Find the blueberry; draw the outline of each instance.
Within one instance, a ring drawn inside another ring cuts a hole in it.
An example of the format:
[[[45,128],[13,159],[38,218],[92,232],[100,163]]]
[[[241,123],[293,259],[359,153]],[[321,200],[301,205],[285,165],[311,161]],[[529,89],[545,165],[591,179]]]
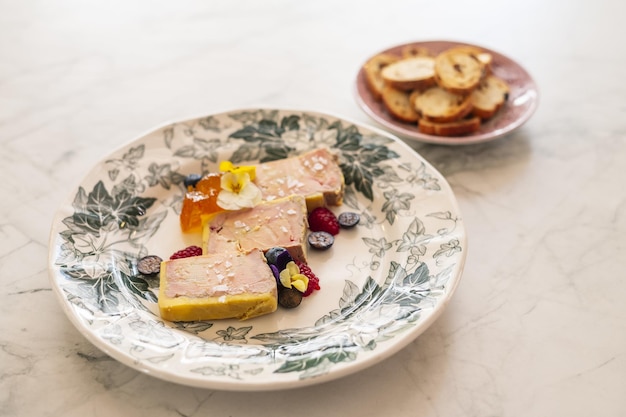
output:
[[[185,177],[184,181],[184,185],[186,188],[191,187],[195,187],[197,183],[201,180],[202,176],[198,174],[190,174]]]
[[[340,225],[340,226],[346,228],[350,228],[355,226],[359,223],[360,219],[360,215],[358,213],[352,212],[344,212],[338,215],[338,221]]]
[[[311,247],[321,250],[325,250],[329,248],[333,245],[334,241],[334,236],[328,232],[320,231],[312,232],[308,235],[308,242]]]
[[[299,291],[294,288],[279,288],[278,293],[278,302],[282,307],[287,308],[294,308],[300,305],[303,295]]]
[[[141,274],[149,276],[154,275],[160,272],[160,267],[162,260],[161,258],[155,255],[148,255],[138,260],[137,265],[137,269]]]
[[[269,266],[276,280],[277,284],[281,285],[280,284],[280,272],[277,267],[273,264],[269,264]]]
[[[293,259],[289,253],[286,248],[280,247],[274,247],[265,252],[265,256],[267,260],[268,264],[276,266],[279,271],[282,271],[286,266],[288,262],[293,261]]]

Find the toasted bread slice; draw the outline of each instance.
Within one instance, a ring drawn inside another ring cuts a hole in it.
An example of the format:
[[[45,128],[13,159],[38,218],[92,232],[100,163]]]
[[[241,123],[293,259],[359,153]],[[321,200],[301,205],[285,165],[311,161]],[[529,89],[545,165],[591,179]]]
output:
[[[474,56],[484,65],[490,65],[494,57],[489,53],[480,48],[475,46],[465,45],[461,45],[453,48],[454,50],[459,51],[466,51],[470,54]]]
[[[382,97],[382,93],[385,83],[381,75],[382,69],[388,65],[397,61],[401,58],[398,56],[386,53],[382,53],[373,57],[366,62],[363,67],[366,83],[368,88],[375,100],[380,101]]]
[[[418,119],[418,114],[411,102],[411,92],[400,90],[388,85],[383,89],[382,96],[382,100],[388,112],[396,119],[404,122],[415,123]]]
[[[435,86],[428,89],[415,98],[415,108],[422,118],[434,122],[449,122],[461,119],[470,113],[472,109],[472,102],[469,95],[465,96],[449,92],[438,86]]]
[[[416,100],[418,96],[423,92],[419,90],[413,90],[409,95],[409,99],[410,105],[414,108],[412,109],[416,109]]]
[[[468,94],[476,88],[484,76],[485,72],[485,65],[478,57],[475,51],[467,47],[462,46],[449,49],[439,54],[435,59],[435,72],[438,85],[450,92],[458,94]]]
[[[487,52],[479,52],[477,56],[478,60],[482,63],[484,67],[484,71],[485,75],[490,74],[493,60],[493,55]]]
[[[418,122],[418,130],[423,133],[431,135],[442,136],[461,136],[473,133],[479,130],[481,123],[480,117],[473,117],[468,119],[462,119],[457,121],[441,123],[433,122],[423,119]]]
[[[468,46],[459,46],[454,48],[460,51],[465,50],[469,53],[474,56],[483,64],[485,71],[483,78],[491,72],[491,65],[493,61],[493,55],[490,53],[485,51],[478,47],[472,46],[466,45]]]
[[[410,45],[405,46],[401,48],[401,56],[404,58],[410,58],[420,56],[432,56],[431,51],[427,48],[417,45]]]
[[[508,84],[503,80],[493,75],[488,75],[470,95],[473,107],[472,113],[484,120],[488,119],[494,116],[497,112],[504,104],[508,98],[509,90]]]
[[[435,74],[434,67],[435,61],[433,57],[425,56],[419,56],[410,58],[404,58],[383,68],[381,72],[381,76],[385,82],[395,88],[406,91],[417,89],[424,89],[435,84]]]

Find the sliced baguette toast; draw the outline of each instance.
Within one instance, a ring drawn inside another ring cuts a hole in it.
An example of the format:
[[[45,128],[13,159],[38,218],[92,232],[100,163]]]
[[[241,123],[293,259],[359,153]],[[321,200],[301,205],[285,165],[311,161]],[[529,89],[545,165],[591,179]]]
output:
[[[404,122],[415,123],[418,119],[418,114],[411,102],[411,92],[400,90],[388,85],[384,87],[382,94],[382,100],[387,111],[396,119]]]
[[[461,136],[473,133],[479,130],[481,123],[481,119],[478,117],[474,117],[467,119],[463,119],[451,122],[439,123],[429,121],[421,118],[418,123],[418,130],[422,133],[439,136]]]
[[[428,48],[416,45],[407,45],[401,48],[400,54],[404,58],[409,58],[419,56],[433,56],[431,52]]]
[[[399,57],[391,54],[383,53],[384,54],[379,54],[373,57],[365,63],[363,67],[366,83],[368,88],[375,100],[380,101],[382,97],[382,93],[385,83],[381,75],[382,69],[390,64],[399,60]]]
[[[501,79],[493,75],[488,75],[471,94],[471,98],[473,107],[472,113],[484,120],[488,119],[494,116],[497,112],[504,104],[508,98],[509,91],[509,87],[507,83]]]
[[[449,92],[438,86],[434,86],[424,91],[415,98],[415,108],[420,116],[426,120],[434,122],[449,122],[461,119],[467,115],[472,111],[472,102],[469,95],[465,96]]]
[[[466,51],[470,54],[474,56],[484,65],[490,65],[493,59],[493,57],[490,53],[485,51],[478,47],[466,45],[467,46],[461,45],[462,46],[457,46],[453,48],[457,51]]]
[[[491,65],[493,61],[493,55],[487,52],[479,52],[477,56],[478,60],[483,64],[484,68],[485,75],[490,74],[491,72]]]
[[[435,84],[435,58],[428,56],[417,56],[409,58],[404,58],[384,67],[380,73],[385,83],[397,89],[408,91],[418,89],[424,89]]]
[[[417,97],[421,94],[421,91],[419,90],[413,90],[409,95],[409,102],[413,109],[416,109],[416,101]]]
[[[466,47],[461,46],[449,49],[438,54],[435,60],[435,69],[437,84],[448,91],[458,94],[468,94],[475,89],[483,78],[485,73],[485,65],[478,57],[477,53]]]

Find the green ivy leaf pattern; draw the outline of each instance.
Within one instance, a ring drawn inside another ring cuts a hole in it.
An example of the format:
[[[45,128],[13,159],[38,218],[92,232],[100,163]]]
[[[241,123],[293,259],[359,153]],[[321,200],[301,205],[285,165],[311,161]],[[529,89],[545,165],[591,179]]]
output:
[[[136,169],[138,161],[144,156],[145,150],[145,145],[140,145],[135,147],[131,147],[121,158],[115,159],[111,159],[107,160],[105,164],[109,166],[108,175],[111,180],[115,181],[120,172],[124,170],[127,171],[133,171]]]
[[[75,213],[73,217],[66,221],[71,222],[80,229],[85,229],[89,232],[99,235],[100,231],[113,223],[117,224],[121,228],[138,226],[138,216],[145,214],[146,210],[151,207],[155,200],[154,198],[145,198],[133,196],[125,189],[120,189],[118,193],[112,196],[107,191],[102,181],[99,181],[87,196],[87,201],[83,204],[82,199],[85,191],[79,191],[80,205],[85,209]]]
[[[78,291],[76,295],[80,296],[81,300],[94,300],[94,307],[105,313],[116,313],[120,304],[120,298],[119,296],[120,290],[117,284],[113,278],[113,274],[109,271],[98,276],[94,279],[91,274],[82,268],[75,267],[62,270],[63,274],[70,278],[81,281],[77,287]]]
[[[143,193],[147,188],[145,184],[141,181],[137,181],[137,178],[133,175],[128,175],[124,180],[114,186],[112,190],[112,194],[117,195],[124,191],[132,195],[139,195]],[[156,185],[160,182],[156,180],[154,185]]]
[[[246,336],[253,326],[248,326],[239,328],[235,328],[230,326],[225,330],[220,330],[216,332],[218,336],[222,339],[227,342],[234,341],[246,341]]]
[[[296,360],[287,360],[283,365],[276,369],[275,373],[302,372],[306,372],[323,366],[325,362],[335,364],[343,362],[350,362],[356,360],[356,353],[340,348],[330,349],[330,352],[325,352],[317,356],[304,358]]]
[[[231,134],[230,137],[234,139],[243,139],[246,143],[239,148],[232,156],[231,161],[236,164],[251,160],[257,160],[261,163],[288,157],[294,149],[286,145],[282,139],[282,134],[290,130],[297,130],[299,127],[297,116],[289,116],[284,118],[278,123],[273,120],[262,119],[257,123],[246,126],[242,129]]]
[[[242,379],[239,374],[239,365],[229,365],[227,366],[208,366],[197,368],[191,371],[193,372],[208,376],[214,376],[229,377],[235,379]]]
[[[105,313],[115,313],[121,308],[124,291],[131,295],[131,301],[135,296],[150,302],[156,302],[156,296],[150,291],[148,282],[136,274],[131,274],[136,257],[126,252],[113,249],[121,242],[141,247],[143,241],[149,239],[165,217],[164,213],[142,218],[157,199],[132,195],[126,186],[114,187],[114,193],[110,194],[102,181],[98,181],[88,194],[81,186],[73,201],[74,214],[62,220],[68,229],[60,234],[65,242],[63,246],[63,256],[58,260],[62,265],[60,272],[68,278],[80,281],[77,287],[79,292],[85,299],[94,300],[94,305]],[[132,181],[125,179],[123,183],[128,184]],[[133,305],[140,306],[140,302]]]
[[[212,116],[208,116],[199,120],[198,123],[203,129],[212,131],[218,133],[220,132],[220,125],[219,121],[216,117]]]
[[[213,322],[201,321],[197,321],[195,322],[175,322],[174,324],[177,329],[184,330],[195,334],[199,334],[208,330],[213,326]]]
[[[151,163],[148,168],[149,174],[145,178],[149,186],[151,187],[159,185],[168,191],[173,184],[181,184],[184,180],[184,176],[172,170],[171,164],[161,164]]]
[[[211,172],[210,168],[211,164],[215,164],[218,162],[219,154],[219,150],[222,145],[220,138],[212,138],[206,139],[194,137],[192,143],[184,146],[178,149],[174,152],[174,156],[185,158],[193,159],[201,161],[201,173],[204,174]],[[175,183],[181,183],[184,177],[178,181],[171,181]]]
[[[417,320],[424,305],[429,303],[428,299],[434,289],[442,289],[446,280],[440,275],[431,276],[428,266],[422,263],[410,271],[396,262],[391,262],[385,285],[381,286],[370,278],[360,290],[349,280],[346,284],[339,308],[320,318],[316,323],[315,331],[292,329],[285,331],[256,335],[254,339],[261,340],[267,345],[273,345],[278,355],[287,355],[287,360],[274,371],[280,373],[297,372],[309,375],[324,373],[328,364],[355,360],[358,351],[375,349],[377,340],[385,340],[404,330],[407,324]],[[323,350],[316,349],[321,345],[325,346]],[[451,273],[448,269],[447,276]]]
[[[390,159],[398,158],[398,154],[390,149],[386,146],[375,143],[371,143],[364,140],[362,135],[355,126],[349,126],[345,128],[338,122],[331,124],[330,128],[336,130],[337,134],[335,147],[340,150],[343,156],[341,166],[344,176],[346,186],[352,186],[370,200],[374,200],[373,186],[374,180],[388,172],[380,163]]]
[[[400,210],[408,210],[411,205],[411,200],[415,198],[414,194],[406,193],[399,193],[396,189],[384,192],[383,195],[386,200],[382,207],[382,210],[385,214],[386,220],[391,224],[393,224]]]
[[[440,245],[440,249],[433,254],[433,257],[437,258],[441,256],[445,256],[449,257],[457,252],[462,251],[458,240],[454,239],[446,243]]]

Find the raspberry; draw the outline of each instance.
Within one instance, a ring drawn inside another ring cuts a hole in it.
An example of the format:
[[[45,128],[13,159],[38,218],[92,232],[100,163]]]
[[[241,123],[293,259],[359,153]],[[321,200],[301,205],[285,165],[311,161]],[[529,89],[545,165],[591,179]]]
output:
[[[196,246],[190,246],[186,248],[178,251],[171,255],[170,260],[189,257],[198,256],[202,255],[202,250],[200,247]]]
[[[323,231],[335,235],[339,233],[340,227],[339,223],[337,218],[332,211],[325,207],[316,207],[310,214],[308,219],[309,223],[309,227],[311,231]]]
[[[319,279],[312,271],[308,265],[300,261],[296,260],[296,263],[300,270],[300,273],[308,277],[309,283],[305,292],[303,293],[303,297],[309,296],[311,294],[315,291],[320,289],[319,283]]]

